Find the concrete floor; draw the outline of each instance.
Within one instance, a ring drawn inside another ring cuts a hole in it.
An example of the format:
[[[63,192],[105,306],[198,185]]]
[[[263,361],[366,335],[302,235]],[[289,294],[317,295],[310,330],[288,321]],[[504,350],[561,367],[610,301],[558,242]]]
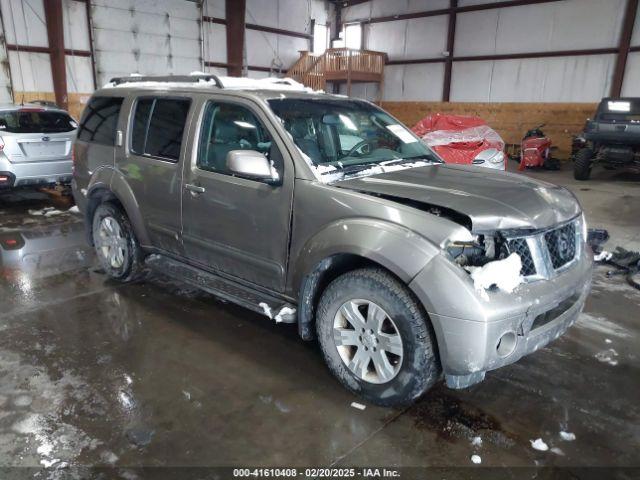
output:
[[[367,406],[363,412],[350,406],[356,399],[342,388],[323,365],[318,346],[298,340],[295,325],[274,325],[263,317],[159,277],[135,285],[116,285],[95,271],[93,253],[85,244],[80,218],[71,212],[44,217],[33,211],[51,204],[36,193],[0,197],[0,235],[21,232],[28,255],[22,263],[14,263],[7,251],[0,252],[0,467],[117,466],[119,474],[132,478],[125,468],[143,466],[315,465],[472,467],[471,454],[481,455],[482,466],[511,467],[555,466],[637,467],[620,475],[628,479],[640,472],[640,359],[638,355],[640,293],[625,284],[622,278],[606,279],[604,266],[597,269],[585,313],[569,332],[551,345],[509,367],[488,373],[486,381],[465,391],[451,391],[439,385],[413,407],[402,411]],[[612,236],[608,246],[640,249],[640,182],[631,175],[601,172],[591,182],[575,183],[568,171],[527,173],[571,188],[583,203],[590,226],[607,228]],[[540,438],[552,449],[545,452],[532,449],[531,441]],[[451,469],[446,478],[468,477],[472,471]],[[575,441],[562,440],[560,431],[574,433]],[[421,475],[420,470],[407,472],[402,478]],[[481,437],[482,445],[472,445],[472,438]]]

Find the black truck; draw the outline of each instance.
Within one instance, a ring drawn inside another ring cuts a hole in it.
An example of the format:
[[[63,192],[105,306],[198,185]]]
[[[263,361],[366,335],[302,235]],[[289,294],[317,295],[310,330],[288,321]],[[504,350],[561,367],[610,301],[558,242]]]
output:
[[[614,169],[622,167],[640,167],[640,98],[603,98],[599,105],[594,118],[586,123],[583,135],[587,145],[576,153],[574,167],[574,178],[578,180],[588,180],[590,176],[593,165],[597,163],[601,164],[607,169]]]

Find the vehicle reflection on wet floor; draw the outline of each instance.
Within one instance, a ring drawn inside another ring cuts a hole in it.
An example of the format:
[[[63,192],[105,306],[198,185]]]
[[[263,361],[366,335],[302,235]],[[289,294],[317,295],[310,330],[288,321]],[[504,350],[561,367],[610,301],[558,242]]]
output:
[[[63,466],[224,465],[391,465],[472,466],[470,455],[478,454],[484,465],[622,466],[636,464],[640,437],[637,427],[639,415],[638,346],[640,295],[618,279],[608,280],[598,268],[586,312],[568,333],[553,344],[511,366],[488,374],[486,381],[465,391],[452,391],[438,385],[414,406],[403,411],[368,406],[362,411],[350,406],[357,399],[345,391],[330,375],[315,344],[299,341],[295,325],[275,325],[263,317],[162,277],[149,275],[144,282],[123,285],[107,280],[96,267],[93,252],[87,244],[80,216],[54,204],[57,214],[43,215],[51,203],[39,196],[13,199],[0,196],[0,465],[59,468]],[[539,438],[550,448],[546,452],[534,449],[531,442]],[[568,441],[560,432],[575,434],[576,440]],[[625,212],[616,219],[624,228]]]

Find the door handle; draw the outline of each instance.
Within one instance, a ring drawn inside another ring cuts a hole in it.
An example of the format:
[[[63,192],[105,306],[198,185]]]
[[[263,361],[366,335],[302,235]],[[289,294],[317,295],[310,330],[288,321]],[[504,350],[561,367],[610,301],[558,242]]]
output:
[[[195,195],[197,194],[201,194],[205,192],[205,188],[203,187],[191,184],[185,184],[185,189],[190,191],[191,193]]]

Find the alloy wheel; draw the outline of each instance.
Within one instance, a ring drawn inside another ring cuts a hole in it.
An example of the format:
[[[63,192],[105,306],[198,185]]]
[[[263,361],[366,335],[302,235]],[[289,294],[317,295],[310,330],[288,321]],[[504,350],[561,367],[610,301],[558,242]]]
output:
[[[360,379],[375,384],[382,384],[391,381],[398,373],[402,365],[403,353],[402,339],[399,331],[392,319],[380,306],[371,301],[360,299],[354,299],[346,302],[339,308],[334,318],[333,330],[335,346],[342,360],[349,370]]]
[[[110,216],[105,216],[101,221],[98,230],[98,234],[96,240],[96,249],[104,264],[116,269],[122,268],[128,253],[128,249],[127,242],[123,235],[120,226],[116,220]]]

